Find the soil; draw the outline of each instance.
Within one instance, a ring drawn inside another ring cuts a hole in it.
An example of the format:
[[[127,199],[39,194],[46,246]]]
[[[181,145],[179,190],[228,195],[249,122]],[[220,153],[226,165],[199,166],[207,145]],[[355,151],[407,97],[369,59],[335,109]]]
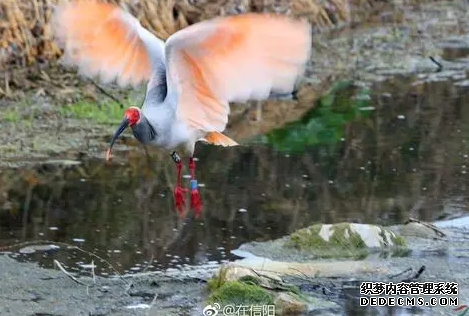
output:
[[[200,315],[199,306],[203,306],[204,288],[196,278],[185,277],[184,272],[172,277],[170,272],[164,276],[146,276],[142,277],[134,276],[125,278],[125,282],[119,278],[105,278],[96,276],[94,281],[92,277],[79,277],[78,281],[85,284],[78,284],[59,270],[44,269],[32,263],[20,263],[6,255],[0,255],[0,280],[2,280],[2,289],[0,293],[0,315],[52,315],[57,316],[64,315],[114,315]],[[205,267],[205,271],[198,274],[202,277],[207,277],[206,272],[211,271],[209,267]]]

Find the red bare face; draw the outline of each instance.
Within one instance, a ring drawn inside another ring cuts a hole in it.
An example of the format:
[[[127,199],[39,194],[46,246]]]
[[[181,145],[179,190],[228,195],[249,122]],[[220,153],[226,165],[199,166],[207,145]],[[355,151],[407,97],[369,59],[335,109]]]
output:
[[[137,123],[140,119],[140,109],[134,106],[131,106],[124,111],[124,115],[125,117],[120,124],[116,130],[111,140],[110,145],[107,151],[106,156],[106,160],[109,161],[111,149],[116,140],[119,136],[128,126],[132,126]]]
[[[132,126],[140,120],[140,112],[138,108],[134,107],[128,107],[124,112],[125,118],[126,116],[129,122],[129,126]]]

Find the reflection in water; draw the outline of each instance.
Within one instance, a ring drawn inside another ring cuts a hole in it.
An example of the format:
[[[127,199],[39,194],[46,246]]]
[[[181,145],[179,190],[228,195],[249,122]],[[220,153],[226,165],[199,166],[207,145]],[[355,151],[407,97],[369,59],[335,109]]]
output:
[[[467,107],[468,89],[463,85],[455,85],[444,77],[427,80],[415,77],[390,79],[372,87],[372,104],[375,108],[371,116],[360,121],[346,124],[343,141],[335,148],[317,146],[297,155],[275,151],[267,146],[248,146],[227,149],[200,145],[196,150],[198,179],[204,185],[201,190],[204,206],[202,219],[179,221],[173,206],[171,188],[175,170],[167,153],[153,152],[150,166],[141,151],[124,152],[126,163],[106,165],[103,161],[87,160],[80,165],[62,168],[47,164],[34,169],[3,170],[0,176],[0,238],[2,246],[22,241],[42,239],[71,243],[98,254],[116,265],[119,270],[130,272],[233,259],[229,252],[244,242],[277,238],[314,222],[356,221],[366,223],[390,224],[402,222],[410,216],[424,220],[434,220],[464,208],[467,202],[466,193],[468,182],[467,170],[469,151],[466,141],[469,135],[469,112]],[[91,261],[90,257],[76,250],[34,254],[28,257],[50,267],[52,256],[72,269]],[[98,264],[98,273],[109,272],[105,266]]]

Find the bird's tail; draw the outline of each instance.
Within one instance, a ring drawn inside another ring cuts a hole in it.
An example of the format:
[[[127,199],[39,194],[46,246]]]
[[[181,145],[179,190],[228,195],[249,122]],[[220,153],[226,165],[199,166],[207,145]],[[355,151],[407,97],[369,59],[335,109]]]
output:
[[[217,132],[209,132],[201,140],[210,144],[215,145],[226,147],[229,146],[236,146],[239,144],[238,143],[225,135],[221,133]]]

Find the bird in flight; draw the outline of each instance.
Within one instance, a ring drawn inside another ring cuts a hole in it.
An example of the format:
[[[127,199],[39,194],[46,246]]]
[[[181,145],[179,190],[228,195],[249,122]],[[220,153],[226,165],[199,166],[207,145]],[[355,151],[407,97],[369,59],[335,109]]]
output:
[[[124,110],[124,118],[112,137],[106,156],[109,161],[111,148],[120,134],[130,126],[136,139],[145,144],[155,145],[168,151],[176,164],[177,180],[173,192],[175,207],[181,215],[186,204],[184,195],[188,191],[181,183],[182,162],[176,151],[182,149],[189,157],[188,165],[190,172],[190,207],[196,216],[200,215],[201,201],[197,186],[194,157],[195,145],[198,141],[221,146],[236,146],[236,142],[224,134],[230,110],[229,103],[268,99],[274,95],[287,95],[293,92],[311,54],[311,26],[307,22],[276,14],[258,13],[249,13],[220,17],[193,24],[174,33],[165,42],[143,27],[135,17],[121,7],[98,0],[76,0],[62,3],[56,7],[53,18],[53,24],[56,41],[64,52],[63,60],[69,65],[77,67],[80,74],[90,77],[99,77],[103,83],[116,82],[120,87],[137,86],[142,83],[147,83],[145,98],[141,107],[131,106]]]

